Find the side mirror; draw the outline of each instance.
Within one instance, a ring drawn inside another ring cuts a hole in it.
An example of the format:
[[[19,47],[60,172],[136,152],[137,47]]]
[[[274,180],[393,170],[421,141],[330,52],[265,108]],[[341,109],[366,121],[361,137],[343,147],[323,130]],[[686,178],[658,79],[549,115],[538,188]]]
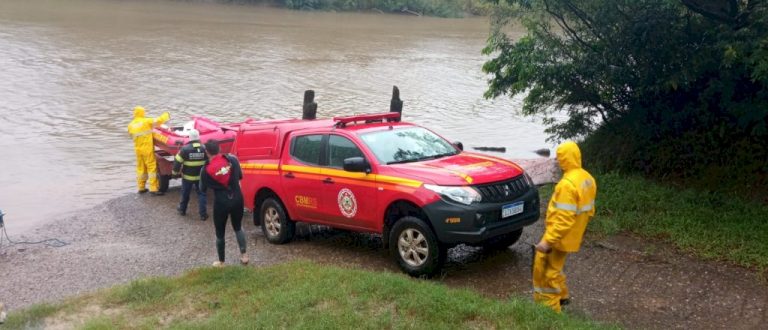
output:
[[[351,172],[361,172],[370,173],[370,166],[366,160],[362,157],[352,157],[344,159],[343,164],[343,170]]]
[[[459,141],[455,141],[454,143],[453,141],[453,145],[461,151],[465,150],[464,149],[463,143]]]

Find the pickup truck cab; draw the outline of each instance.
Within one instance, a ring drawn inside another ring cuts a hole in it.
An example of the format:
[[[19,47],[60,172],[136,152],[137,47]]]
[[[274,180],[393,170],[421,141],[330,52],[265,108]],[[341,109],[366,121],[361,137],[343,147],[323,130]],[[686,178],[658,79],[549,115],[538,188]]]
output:
[[[446,258],[448,248],[462,243],[494,249],[505,248],[519,240],[524,226],[534,223],[539,217],[539,200],[537,188],[519,166],[507,160],[465,151],[424,127],[400,121],[400,112],[312,120],[302,119],[246,121],[240,125],[232,151],[240,160],[244,176],[241,184],[247,208],[253,211],[255,224],[260,225],[267,240],[275,245],[290,242],[294,234],[296,222],[305,222],[349,230],[382,234],[383,242],[403,271],[413,276],[431,276],[440,270]]]

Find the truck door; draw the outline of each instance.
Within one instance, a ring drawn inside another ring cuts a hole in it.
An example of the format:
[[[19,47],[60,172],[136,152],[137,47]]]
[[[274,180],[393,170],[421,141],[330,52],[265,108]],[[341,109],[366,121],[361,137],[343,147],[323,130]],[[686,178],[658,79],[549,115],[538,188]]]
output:
[[[373,174],[356,172],[348,172],[343,170],[343,160],[350,157],[366,157],[359,147],[351,140],[343,136],[333,134],[328,138],[327,151],[327,163],[322,172],[322,180],[324,189],[322,210],[325,218],[329,219],[334,223],[356,228],[375,230],[377,221],[375,213],[377,197],[376,183],[373,179]]]
[[[320,200],[324,188],[320,172],[320,164],[324,141],[329,137],[323,134],[309,134],[305,135],[293,135],[290,139],[289,151],[282,154],[281,171],[285,200],[283,201],[292,217],[297,220],[304,220],[318,222],[324,222],[320,210]]]

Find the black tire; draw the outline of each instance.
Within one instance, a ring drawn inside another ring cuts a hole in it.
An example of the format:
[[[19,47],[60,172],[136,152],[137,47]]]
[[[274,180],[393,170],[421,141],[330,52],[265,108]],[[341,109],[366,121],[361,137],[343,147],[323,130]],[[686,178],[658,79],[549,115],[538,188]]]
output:
[[[497,251],[503,250],[516,243],[520,238],[524,229],[521,229],[505,234],[490,238],[482,244],[483,249],[488,252]]]
[[[164,175],[160,174],[159,176],[158,174],[159,186],[159,192],[166,192],[169,188],[170,181],[171,179],[171,175]]]
[[[268,241],[273,244],[283,244],[292,240],[295,232],[295,222],[289,219],[281,202],[274,197],[268,197],[262,204],[260,209],[261,225],[262,231],[267,240]]]
[[[389,243],[390,253],[403,271],[411,276],[418,277],[431,277],[438,273],[446,260],[447,250],[444,246],[440,244],[429,226],[422,220],[418,218],[410,216],[405,216],[398,220],[393,227],[389,236]],[[401,235],[404,235],[403,246],[399,243]],[[409,239],[412,245],[406,246]]]

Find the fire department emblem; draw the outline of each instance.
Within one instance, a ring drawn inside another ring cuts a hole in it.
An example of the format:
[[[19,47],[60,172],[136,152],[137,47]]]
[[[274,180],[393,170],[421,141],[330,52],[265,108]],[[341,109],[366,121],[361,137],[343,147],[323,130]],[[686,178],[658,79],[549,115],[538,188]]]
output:
[[[355,197],[353,193],[350,189],[344,188],[339,193],[337,199],[340,211],[345,217],[350,218],[355,217],[357,210],[357,203]]]

